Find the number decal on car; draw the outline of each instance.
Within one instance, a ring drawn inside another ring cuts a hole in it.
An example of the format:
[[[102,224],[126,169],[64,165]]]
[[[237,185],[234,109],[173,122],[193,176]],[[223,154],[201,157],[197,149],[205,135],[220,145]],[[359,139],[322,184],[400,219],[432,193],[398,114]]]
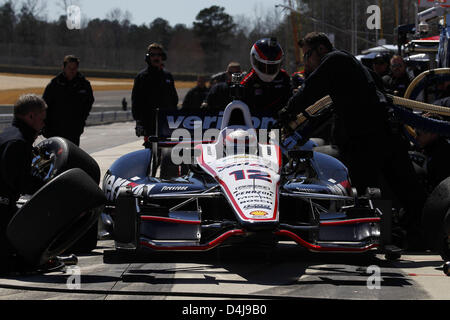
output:
[[[271,183],[273,181],[269,178],[271,177],[270,174],[267,173],[259,170],[247,170],[248,175],[248,179],[254,179],[263,180]]]
[[[243,170],[239,170],[237,171],[231,172],[230,175],[234,175],[236,181],[242,180],[245,179],[245,174]]]
[[[259,180],[261,180],[266,181],[271,183],[272,182],[270,174],[267,173],[259,170],[246,170],[247,174],[247,179]],[[245,173],[244,170],[237,170],[239,171],[234,171],[230,173],[230,175],[234,175],[236,181],[242,180],[246,179]]]

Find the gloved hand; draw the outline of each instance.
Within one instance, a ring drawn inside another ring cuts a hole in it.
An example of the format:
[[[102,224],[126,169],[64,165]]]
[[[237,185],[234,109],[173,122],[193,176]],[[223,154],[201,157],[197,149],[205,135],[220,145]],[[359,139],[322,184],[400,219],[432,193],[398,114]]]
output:
[[[136,126],[135,128],[136,136],[141,137],[141,136],[145,136],[147,135],[146,132],[145,128],[142,122],[140,121],[136,121]]]
[[[282,144],[285,149],[290,150],[294,149],[297,145],[301,146],[305,144],[309,140],[304,138],[301,134],[295,131],[290,131],[292,132],[288,135],[284,136],[282,140]]]
[[[295,120],[296,119],[296,115],[295,115],[286,107],[285,107],[278,112],[278,119],[277,124],[279,124],[281,128],[288,128],[290,122]]]
[[[296,119],[296,116],[285,107],[278,112],[278,119],[276,123],[273,126],[274,129],[281,129],[281,137],[291,134],[293,130],[292,129],[289,125],[289,123],[290,123]]]

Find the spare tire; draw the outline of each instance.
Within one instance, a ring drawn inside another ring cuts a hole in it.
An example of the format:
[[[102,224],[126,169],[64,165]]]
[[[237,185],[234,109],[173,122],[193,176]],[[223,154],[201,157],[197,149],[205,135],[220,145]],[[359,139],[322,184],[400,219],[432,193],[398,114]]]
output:
[[[36,146],[39,155],[33,159],[33,163],[32,168],[34,172],[39,172],[37,175],[44,184],[65,171],[74,168],[79,168],[86,172],[97,184],[99,184],[101,172],[97,163],[90,155],[70,141],[61,137],[52,137],[43,141]],[[98,228],[97,223],[76,243],[69,249],[69,252],[80,253],[87,253],[96,248]]]
[[[449,248],[448,237],[449,235],[447,226],[450,212],[450,176],[444,180],[436,187],[428,198],[424,206],[422,220],[424,237],[427,242],[428,247],[436,251],[446,260],[450,258],[449,253]]]
[[[97,221],[106,201],[104,194],[93,179],[82,170],[75,168],[66,171],[59,175],[36,192],[32,197],[12,218],[7,228],[7,237],[18,254],[27,262],[32,265],[39,266],[45,263],[50,259],[60,254],[66,250],[86,233]]]
[[[59,137],[52,137],[42,141],[35,147],[38,151],[39,155],[33,159],[32,169],[36,172],[41,171],[39,175],[41,179],[45,182],[49,181],[65,171],[74,168],[79,168],[86,172],[97,184],[99,184],[101,174],[100,169],[97,163],[90,155],[67,139]],[[42,163],[46,163],[46,168],[39,167]]]
[[[88,229],[88,230],[84,235],[71,246],[66,250],[64,251],[64,255],[69,254],[86,254],[90,252],[95,249],[96,249],[97,245],[98,235],[99,226],[98,228],[98,222]]]

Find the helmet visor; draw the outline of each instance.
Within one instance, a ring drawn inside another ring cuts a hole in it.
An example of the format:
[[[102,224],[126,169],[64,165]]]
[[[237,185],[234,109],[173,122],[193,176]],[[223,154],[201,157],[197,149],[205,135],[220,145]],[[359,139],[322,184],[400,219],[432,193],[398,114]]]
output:
[[[260,71],[262,73],[269,75],[274,75],[278,73],[280,69],[281,65],[281,61],[280,63],[272,64],[267,64],[257,60],[254,55],[253,57],[252,55],[253,63],[254,67]]]

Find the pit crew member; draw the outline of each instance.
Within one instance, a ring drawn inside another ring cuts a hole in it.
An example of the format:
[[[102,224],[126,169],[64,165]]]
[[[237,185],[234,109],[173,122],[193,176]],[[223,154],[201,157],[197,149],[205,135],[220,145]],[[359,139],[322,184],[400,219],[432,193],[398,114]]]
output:
[[[30,193],[34,193],[36,184],[31,174],[31,168],[33,144],[38,135],[44,127],[45,123],[47,105],[44,100],[33,94],[21,96],[14,105],[14,115],[12,125],[4,130],[0,135],[0,272],[8,272],[15,268],[15,259],[12,248],[8,242],[6,235],[6,229],[9,222],[17,210],[16,203],[21,194]]]
[[[163,62],[168,58],[161,44],[153,43],[148,47],[145,59],[148,66],[137,75],[134,81],[134,85],[132,91],[132,113],[133,117],[136,121],[136,136],[149,136],[155,134],[155,120],[156,114],[155,109],[177,109],[178,97],[174,84],[174,80],[172,74],[163,68]]]
[[[341,154],[341,159],[348,169],[352,184],[357,188],[359,194],[364,194],[367,187],[381,188],[383,199],[398,199],[407,212],[401,223],[408,233],[408,240],[412,247],[414,242],[419,241],[421,211],[426,197],[424,188],[419,182],[408,155],[408,146],[399,135],[392,131],[388,122],[387,105],[384,95],[379,91],[369,71],[352,55],[346,52],[335,49],[326,35],[322,33],[313,32],[306,35],[300,43],[304,53],[306,79],[304,84],[296,94],[290,99],[288,104],[279,114],[281,123],[288,123],[294,119],[296,115],[321,98],[328,95],[332,98],[334,105],[334,138]],[[341,75],[345,75],[344,82]]]

